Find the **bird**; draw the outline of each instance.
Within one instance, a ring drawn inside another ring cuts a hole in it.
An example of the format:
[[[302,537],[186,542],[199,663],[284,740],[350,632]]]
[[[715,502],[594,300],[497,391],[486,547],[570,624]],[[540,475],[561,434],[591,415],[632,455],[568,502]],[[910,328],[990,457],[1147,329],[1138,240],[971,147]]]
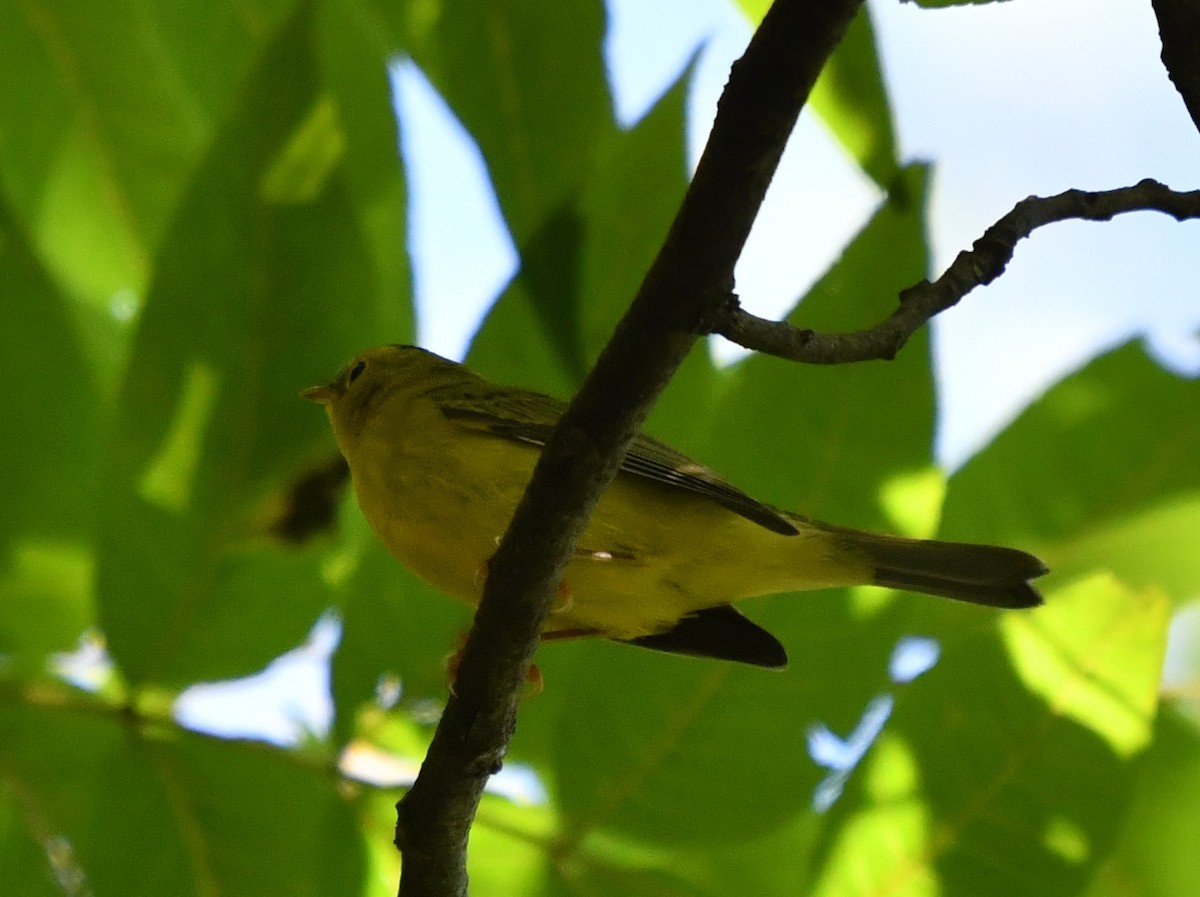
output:
[[[1030,581],[1049,571],[1035,555],[1009,547],[906,538],[838,526],[779,509],[747,495],[708,468],[658,440],[640,433],[632,442],[613,482],[600,498],[574,552],[541,632],[542,640],[600,637],[661,651],[770,668],[785,668],[788,654],[776,637],[733,607],[736,602],[757,596],[870,584],[1004,609],[1033,608],[1043,600]],[[413,345],[389,345],[366,350],[347,363],[330,383],[305,389],[300,395],[324,406],[348,468],[361,512],[385,547],[407,568],[441,592],[475,607],[481,599],[487,568],[565,403],[539,392],[491,383],[465,366]]]

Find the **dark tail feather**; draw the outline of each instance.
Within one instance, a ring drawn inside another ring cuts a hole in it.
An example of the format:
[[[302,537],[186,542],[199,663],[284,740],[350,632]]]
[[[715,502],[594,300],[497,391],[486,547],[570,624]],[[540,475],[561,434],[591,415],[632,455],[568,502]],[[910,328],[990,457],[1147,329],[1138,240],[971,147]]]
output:
[[[854,533],[850,540],[855,548],[866,553],[875,565],[874,584],[999,608],[1028,608],[1042,604],[1042,597],[1029,581],[1049,571],[1038,558],[1025,552],[1004,547],[933,541],[910,540],[893,537]]]
[[[751,621],[730,605],[722,605],[696,611],[683,617],[670,629],[662,633],[630,639],[628,643],[665,652],[725,660],[782,670],[787,664],[787,652],[775,637]]]

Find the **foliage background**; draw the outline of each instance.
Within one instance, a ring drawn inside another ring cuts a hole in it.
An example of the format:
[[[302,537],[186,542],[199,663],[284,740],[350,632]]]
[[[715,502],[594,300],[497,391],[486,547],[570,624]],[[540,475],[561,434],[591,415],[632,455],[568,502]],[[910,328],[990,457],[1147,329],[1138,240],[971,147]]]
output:
[[[398,870],[390,842],[394,791],[339,773],[339,759],[379,749],[419,763],[443,689],[441,659],[469,617],[412,578],[379,549],[348,499],[329,528],[296,542],[276,535],[295,482],[328,462],[332,444],[324,418],[295,397],[364,345],[413,339],[404,182],[385,64],[397,52],[414,59],[479,143],[522,264],[480,330],[469,359],[485,375],[569,395],[632,294],[686,186],[683,119],[687,72],[633,128],[616,126],[600,51],[605,13],[597,1],[376,4],[364,1],[58,5],[30,2],[0,4],[0,404],[6,484],[0,508],[0,874],[15,894],[391,894]],[[787,644],[793,664],[779,675],[592,643],[548,646],[539,656],[549,689],[524,707],[511,758],[534,769],[548,793],[541,804],[487,798],[471,843],[474,892],[578,894],[1192,894],[1200,760],[1195,723],[1158,689],[1167,625],[1174,609],[1197,593],[1200,496],[1198,384],[1162,371],[1136,343],[1110,351],[1058,385],[949,479],[930,458],[935,400],[925,337],[893,364],[820,370],[757,357],[723,370],[696,352],[658,408],[650,428],[771,502],[852,525],[1023,545],[1050,562],[1046,608],[1014,616],[871,591],[755,601],[747,609]],[[834,135],[888,197],[791,316],[801,326],[844,329],[873,322],[926,268],[926,169],[898,161],[869,22],[858,21],[812,103]],[[189,684],[249,675],[301,640],[328,607],[343,624],[329,683],[336,713],[330,730],[289,748],[189,731],[174,721],[173,700]],[[810,759],[808,737],[818,722],[843,735],[880,701],[893,707],[887,725],[854,769],[828,770]],[[112,669],[94,688],[70,684],[53,661],[88,632],[101,634]],[[896,643],[911,633],[939,640],[940,662],[910,683],[888,673]],[[845,789],[826,813],[812,807],[820,786]],[[380,680],[403,683],[398,703],[380,702]]]

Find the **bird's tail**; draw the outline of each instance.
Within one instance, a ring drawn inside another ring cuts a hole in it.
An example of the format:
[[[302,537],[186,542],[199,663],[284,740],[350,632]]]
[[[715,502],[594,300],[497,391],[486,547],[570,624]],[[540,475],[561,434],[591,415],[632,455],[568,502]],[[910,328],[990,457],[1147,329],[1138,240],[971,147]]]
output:
[[[831,527],[835,536],[843,546],[856,554],[865,555],[873,568],[873,584],[999,608],[1027,608],[1042,604],[1042,597],[1029,581],[1049,572],[1044,563],[1029,553],[1005,547],[927,540],[916,540]]]

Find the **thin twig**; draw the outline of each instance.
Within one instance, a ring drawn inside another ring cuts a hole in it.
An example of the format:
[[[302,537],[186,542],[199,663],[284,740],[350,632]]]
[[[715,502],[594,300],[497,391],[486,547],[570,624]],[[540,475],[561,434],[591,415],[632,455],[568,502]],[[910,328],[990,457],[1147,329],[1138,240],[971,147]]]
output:
[[[857,332],[821,333],[797,328],[787,323],[763,319],[743,311],[735,302],[728,302],[711,330],[746,348],[803,363],[834,364],[893,359],[910,337],[936,315],[956,305],[970,290],[999,278],[1012,258],[1017,243],[1043,225],[1073,219],[1107,221],[1119,214],[1136,211],[1160,211],[1180,221],[1200,218],[1200,191],[1176,192],[1149,178],[1133,186],[1100,192],[1072,190],[1050,197],[1030,197],[1017,203],[1012,210],[985,231],[969,251],[962,251],[941,277],[931,283],[925,280],[901,292],[897,310],[877,325]]]

